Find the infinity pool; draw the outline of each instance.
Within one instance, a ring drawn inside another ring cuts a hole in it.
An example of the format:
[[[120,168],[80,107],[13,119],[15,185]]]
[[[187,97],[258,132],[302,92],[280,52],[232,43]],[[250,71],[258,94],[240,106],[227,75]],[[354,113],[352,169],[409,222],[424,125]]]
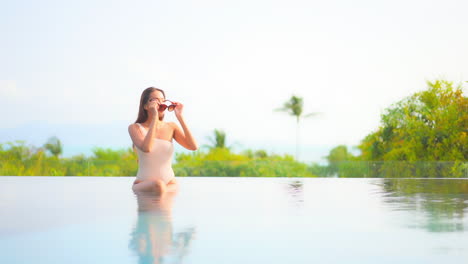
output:
[[[362,179],[294,178],[217,178],[207,177],[179,178],[180,188],[178,194],[159,197],[152,195],[136,195],[130,190],[134,177],[0,177],[0,263],[114,263],[335,263],[452,263],[468,263],[468,179]]]

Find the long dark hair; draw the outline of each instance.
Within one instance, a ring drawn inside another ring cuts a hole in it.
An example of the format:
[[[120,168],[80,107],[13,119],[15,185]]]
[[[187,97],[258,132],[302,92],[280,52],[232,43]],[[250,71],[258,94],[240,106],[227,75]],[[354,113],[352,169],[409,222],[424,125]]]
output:
[[[150,94],[155,91],[160,91],[163,95],[165,99],[166,97],[164,91],[161,89],[153,87],[148,87],[143,91],[141,95],[139,109],[138,116],[135,122],[136,123],[144,123],[148,118],[148,114],[147,110],[144,109],[145,104],[148,103],[148,102],[150,98]]]

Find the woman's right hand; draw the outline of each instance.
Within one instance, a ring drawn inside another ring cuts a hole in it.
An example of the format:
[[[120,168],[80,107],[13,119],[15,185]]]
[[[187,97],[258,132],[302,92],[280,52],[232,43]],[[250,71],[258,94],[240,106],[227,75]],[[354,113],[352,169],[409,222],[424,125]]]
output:
[[[148,102],[148,111],[152,113],[156,120],[159,120],[158,113],[159,106],[160,104],[158,100],[156,100]]]

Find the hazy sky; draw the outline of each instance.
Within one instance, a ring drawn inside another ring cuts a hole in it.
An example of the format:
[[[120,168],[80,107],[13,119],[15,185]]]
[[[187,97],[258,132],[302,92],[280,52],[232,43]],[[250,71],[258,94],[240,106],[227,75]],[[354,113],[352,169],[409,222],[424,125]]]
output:
[[[22,139],[41,145],[49,136],[56,135],[64,141],[65,149],[80,145],[85,148],[95,145],[127,147],[130,143],[127,126],[135,120],[141,92],[150,85],[165,89],[168,98],[184,103],[186,119],[201,144],[207,143],[206,137],[216,128],[226,130],[229,143],[242,147],[264,148],[273,152],[289,151],[294,154],[295,122],[293,118],[273,110],[279,107],[294,93],[304,98],[306,112],[323,112],[320,117],[304,120],[300,131],[303,159],[314,160],[325,155],[330,147],[342,144],[353,146],[378,127],[382,111],[393,103],[426,88],[426,81],[443,78],[460,83],[468,80],[468,15],[468,2],[460,0],[382,1],[370,0],[284,1],[265,0],[207,1],[203,0],[139,1],[3,1],[0,10],[1,33],[0,52],[0,143],[13,139]],[[56,127],[81,128],[87,131],[70,135],[69,130]],[[34,131],[39,123],[41,133]]]

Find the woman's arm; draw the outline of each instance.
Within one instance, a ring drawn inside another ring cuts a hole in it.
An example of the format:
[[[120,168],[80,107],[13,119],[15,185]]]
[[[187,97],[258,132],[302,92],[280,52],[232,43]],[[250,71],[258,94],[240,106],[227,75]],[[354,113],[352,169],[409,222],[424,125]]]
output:
[[[143,135],[137,124],[133,124],[129,125],[128,129],[129,133],[134,145],[140,149],[145,152],[149,152],[153,148],[154,140],[153,140],[156,136],[158,129],[160,123],[157,110],[156,110],[159,105],[156,101],[149,104],[149,111],[153,111],[153,113],[148,131],[146,136]]]
[[[171,123],[174,129],[174,139],[181,145],[187,149],[192,150],[196,150],[198,149],[198,145],[196,141],[186,123],[182,113],[183,107],[184,106],[180,103],[176,102],[175,113],[178,120],[182,128],[182,129],[176,124],[175,123]]]

